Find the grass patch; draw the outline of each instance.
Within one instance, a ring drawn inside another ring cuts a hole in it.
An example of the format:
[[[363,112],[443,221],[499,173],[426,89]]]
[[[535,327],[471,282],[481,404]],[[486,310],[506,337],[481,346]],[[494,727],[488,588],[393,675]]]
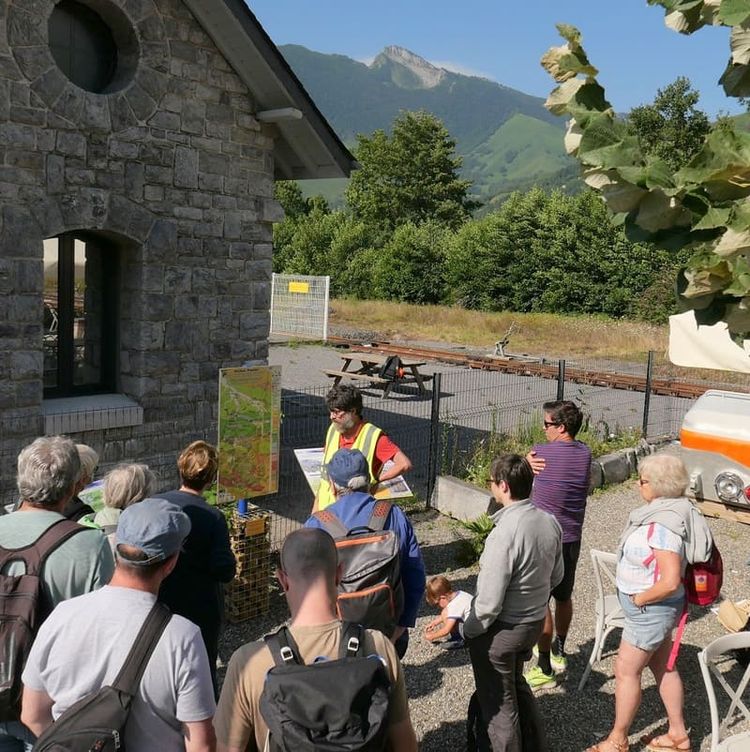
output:
[[[543,313],[481,312],[454,307],[427,305],[423,306],[387,301],[368,301],[349,299],[338,299],[331,302],[331,321],[338,325],[360,330],[364,328],[376,331],[385,338],[457,343],[492,351],[495,342],[504,335],[513,322],[516,326],[507,351],[513,353],[559,357],[573,357],[629,359],[644,360],[648,350],[663,352],[667,348],[668,327],[627,320],[614,320],[592,315],[564,315]]]
[[[492,461],[500,454],[511,453],[525,455],[533,445],[545,443],[546,439],[544,433],[541,414],[532,416],[512,433],[494,432],[489,437],[478,442],[465,453],[463,461],[459,461],[458,468],[453,471],[455,475],[468,482],[481,487],[486,486]],[[622,449],[635,446],[641,437],[641,431],[631,428],[621,429],[617,427],[613,430],[605,424],[590,425],[587,420],[576,438],[589,446],[595,458]]]

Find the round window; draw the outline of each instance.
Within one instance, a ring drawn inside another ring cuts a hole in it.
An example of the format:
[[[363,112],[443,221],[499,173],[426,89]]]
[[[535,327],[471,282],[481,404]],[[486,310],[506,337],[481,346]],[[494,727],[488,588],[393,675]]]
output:
[[[62,72],[75,84],[85,90],[96,93],[102,93],[109,87],[115,77],[118,65],[118,48],[111,29],[100,15],[85,5],[75,0],[63,0],[54,7],[49,19],[49,42],[52,56]]]

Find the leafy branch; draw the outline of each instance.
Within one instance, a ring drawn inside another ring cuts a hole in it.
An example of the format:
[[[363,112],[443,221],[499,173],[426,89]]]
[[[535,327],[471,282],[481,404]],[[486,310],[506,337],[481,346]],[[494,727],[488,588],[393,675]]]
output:
[[[688,248],[693,254],[678,280],[679,299],[684,309],[694,309],[699,324],[712,324],[725,319],[733,338],[740,341],[750,335],[750,133],[737,131],[732,120],[723,118],[711,129],[698,153],[682,168],[675,170],[658,156],[646,151],[636,135],[614,112],[581,43],[580,31],[570,25],[557,25],[565,44],[551,49],[542,57],[542,65],[559,84],[545,104],[552,113],[571,117],[565,139],[565,149],[582,163],[584,182],[600,193],[631,241],[644,241],[669,250]],[[687,35],[708,24],[731,26],[731,60],[720,81],[728,95],[740,97],[750,95],[750,4],[745,0],[647,0],[651,4],[665,7],[667,26]]]

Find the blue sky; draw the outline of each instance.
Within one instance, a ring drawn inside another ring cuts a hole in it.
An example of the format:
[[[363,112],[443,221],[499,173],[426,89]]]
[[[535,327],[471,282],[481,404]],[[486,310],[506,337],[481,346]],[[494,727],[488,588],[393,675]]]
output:
[[[665,28],[662,8],[648,6],[645,0],[420,0],[383,0],[379,3],[354,0],[246,0],[276,45],[295,43],[324,53],[338,53],[360,60],[369,60],[387,45],[397,44],[435,63],[465,73],[484,76],[527,93],[545,97],[555,85],[538,63],[546,48],[562,43],[554,25],[561,21],[579,27],[591,62],[599,68],[599,78],[617,112],[624,112],[636,105],[652,101],[655,93],[680,75],[687,75],[701,94],[700,107],[709,113],[742,111],[717,83],[729,57],[729,29],[708,27],[686,37]]]

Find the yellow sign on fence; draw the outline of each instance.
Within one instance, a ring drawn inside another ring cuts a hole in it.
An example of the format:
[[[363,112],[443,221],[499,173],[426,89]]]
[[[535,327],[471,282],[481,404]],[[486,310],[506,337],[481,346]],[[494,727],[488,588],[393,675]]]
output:
[[[289,282],[288,289],[289,293],[299,293],[308,294],[310,286],[308,282]]]

